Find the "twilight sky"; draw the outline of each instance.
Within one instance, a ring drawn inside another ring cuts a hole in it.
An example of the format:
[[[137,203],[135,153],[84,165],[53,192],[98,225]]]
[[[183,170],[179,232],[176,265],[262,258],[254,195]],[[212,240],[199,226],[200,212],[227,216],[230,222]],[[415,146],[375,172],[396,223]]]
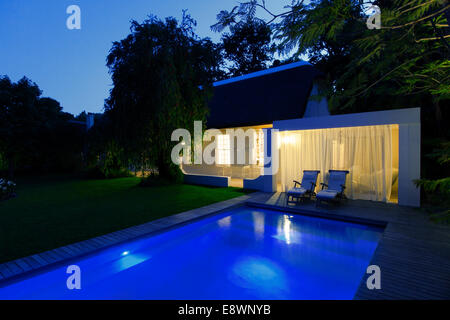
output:
[[[15,82],[25,75],[38,84],[43,92],[43,96],[49,96],[59,101],[66,112],[77,114],[84,110],[91,112],[102,112],[104,100],[109,94],[111,80],[105,65],[106,57],[113,41],[124,39],[129,32],[130,20],[135,19],[141,23],[150,12],[163,19],[168,16],[181,17],[182,9],[186,9],[198,23],[196,31],[202,37],[209,37],[216,41],[220,40],[220,35],[211,31],[210,26],[216,22],[216,14],[223,9],[230,10],[238,2],[234,0],[80,0],[0,0],[0,75],[7,75]],[[66,8],[74,4],[81,8],[81,30],[68,30],[65,22],[69,16],[66,12]],[[267,6],[275,12],[280,12],[291,0],[267,0]]]

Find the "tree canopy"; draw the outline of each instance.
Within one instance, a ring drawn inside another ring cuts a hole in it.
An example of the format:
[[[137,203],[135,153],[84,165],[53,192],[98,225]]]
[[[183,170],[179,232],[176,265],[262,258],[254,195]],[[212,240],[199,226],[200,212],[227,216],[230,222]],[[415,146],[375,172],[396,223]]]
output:
[[[163,21],[152,15],[142,23],[132,21],[131,34],[121,41],[114,43],[107,58],[107,65],[111,73],[114,86],[106,103],[106,113],[111,118],[114,134],[125,156],[126,161],[137,162],[145,161],[158,168],[160,175],[172,177],[178,170],[170,161],[170,152],[172,145],[170,138],[172,131],[177,128],[192,129],[194,120],[204,120],[207,113],[207,101],[212,83],[220,74],[221,57],[219,47],[209,39],[199,38],[194,32],[195,21],[188,15],[184,14],[180,23],[174,18],[167,18]]]
[[[73,164],[67,154],[73,154],[81,151],[79,130],[71,130],[65,123],[74,116],[63,112],[59,102],[51,98],[41,97],[41,91],[35,83],[25,77],[14,84],[7,76],[0,77],[0,151],[11,177],[16,169],[25,170],[59,168]]]
[[[222,42],[225,60],[230,64],[228,74],[232,76],[237,76],[265,69],[267,68],[267,63],[271,61],[273,54],[271,50],[271,29],[264,23],[258,20],[245,20],[230,27],[230,32],[222,34]]]

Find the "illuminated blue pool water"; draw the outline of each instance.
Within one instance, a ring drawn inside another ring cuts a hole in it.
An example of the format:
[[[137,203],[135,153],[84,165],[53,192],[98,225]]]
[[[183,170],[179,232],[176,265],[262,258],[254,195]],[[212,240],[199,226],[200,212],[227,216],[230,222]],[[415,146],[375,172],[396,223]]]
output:
[[[213,216],[163,233],[113,247],[71,263],[81,267],[81,290],[68,290],[66,284],[67,277],[66,266],[55,268],[0,289],[0,299],[352,299],[377,245],[382,229],[357,224],[290,214],[275,211],[243,207],[222,214]]]

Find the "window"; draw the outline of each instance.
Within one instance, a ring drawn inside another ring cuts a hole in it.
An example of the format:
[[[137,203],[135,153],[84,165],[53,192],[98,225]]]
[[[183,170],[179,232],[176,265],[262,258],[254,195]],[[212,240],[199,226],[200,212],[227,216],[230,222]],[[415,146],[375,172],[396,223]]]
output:
[[[216,163],[218,164],[227,165],[231,164],[231,150],[230,135],[220,135],[216,137],[218,138],[216,154]]]

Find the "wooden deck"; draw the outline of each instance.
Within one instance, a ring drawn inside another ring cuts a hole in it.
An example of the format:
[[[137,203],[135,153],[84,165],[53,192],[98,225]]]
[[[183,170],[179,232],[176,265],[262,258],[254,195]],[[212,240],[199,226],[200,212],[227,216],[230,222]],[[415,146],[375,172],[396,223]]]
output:
[[[370,263],[372,265],[378,265],[381,270],[381,289],[369,290],[366,285],[368,274],[364,276],[355,295],[354,299],[450,299],[450,227],[440,225],[430,222],[428,218],[421,210],[389,204],[376,202],[355,200],[348,200],[339,205],[322,205],[317,208],[313,202],[308,202],[286,206],[285,193],[256,193],[247,201],[248,205],[273,208],[306,214],[385,225],[385,230]]]

